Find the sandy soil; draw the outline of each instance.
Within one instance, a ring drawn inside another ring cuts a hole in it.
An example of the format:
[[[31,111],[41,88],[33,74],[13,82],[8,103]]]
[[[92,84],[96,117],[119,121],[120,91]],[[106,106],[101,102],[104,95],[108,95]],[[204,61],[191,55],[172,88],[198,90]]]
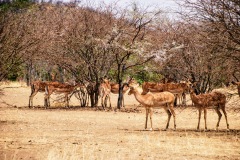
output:
[[[83,159],[109,159],[113,160],[118,159],[175,159],[240,159],[240,98],[237,96],[232,97],[227,105],[227,112],[231,131],[227,133],[224,115],[220,123],[219,132],[214,131],[217,120],[217,115],[213,110],[209,110],[207,119],[208,127],[211,131],[203,132],[204,125],[203,116],[201,123],[201,131],[196,131],[198,113],[196,108],[188,107],[189,108],[180,107],[176,108],[177,118],[177,130],[173,131],[173,122],[171,118],[169,130],[163,131],[166,124],[167,116],[163,109],[156,109],[153,118],[153,123],[154,131],[150,131],[144,130],[145,114],[144,108],[140,107],[136,109],[138,103],[133,96],[125,95],[126,110],[118,111],[109,111],[97,110],[89,108],[79,108],[73,107],[68,109],[52,104],[51,109],[45,110],[43,106],[43,94],[39,93],[34,99],[35,108],[28,109],[28,98],[30,94],[30,88],[19,84],[1,85],[2,90],[0,98],[0,160],[21,159],[48,159],[52,160]],[[115,107],[117,95],[112,95],[112,102]],[[70,104],[76,106],[78,105],[78,101],[73,98]]]

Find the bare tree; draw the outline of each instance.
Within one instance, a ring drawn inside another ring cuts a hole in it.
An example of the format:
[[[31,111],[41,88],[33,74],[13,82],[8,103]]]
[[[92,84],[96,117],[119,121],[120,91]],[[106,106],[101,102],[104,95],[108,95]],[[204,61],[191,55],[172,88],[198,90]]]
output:
[[[152,46],[146,38],[150,31],[148,26],[152,20],[158,13],[151,14],[147,12],[141,12],[137,10],[137,6],[131,14],[125,10],[119,10],[113,6],[102,6],[98,8],[74,7],[64,6],[63,8],[65,12],[64,17],[61,22],[61,26],[65,26],[61,32],[61,42],[59,43],[61,47],[61,53],[56,50],[58,53],[54,59],[59,61],[62,65],[65,68],[75,75],[79,79],[82,81],[87,81],[95,85],[89,88],[94,89],[90,93],[91,106],[95,106],[98,100],[98,88],[101,78],[108,74],[109,70],[116,67],[117,73],[117,79],[121,87],[119,97],[122,98],[122,80],[127,69],[144,63],[155,57],[151,55],[146,55]],[[62,58],[58,58],[60,54]]]
[[[113,15],[107,8],[102,10],[76,6],[68,5],[63,5],[56,6],[50,5],[42,6],[47,10],[48,14],[55,15],[46,21],[51,31],[51,41],[50,46],[47,46],[47,56],[51,64],[56,64],[60,66],[65,69],[73,75],[77,81],[84,82],[88,82],[92,85],[88,87],[89,95],[90,93],[91,106],[96,106],[98,101],[98,86],[99,86],[101,77],[104,77],[112,66],[114,61],[111,55],[111,50],[106,47],[109,34],[112,25],[114,20]]]
[[[0,25],[0,59],[1,57],[0,67],[1,71],[0,76],[0,80],[4,79],[9,72],[15,67],[18,66],[24,62],[29,58],[29,54],[31,54],[31,50],[33,50],[40,41],[40,37],[34,29],[34,25],[36,25],[31,22],[34,22],[29,12],[27,12],[27,9],[20,9],[22,10],[4,12],[0,17],[1,24]]]
[[[113,26],[112,31],[111,38],[109,42],[111,50],[113,51],[113,55],[115,59],[117,70],[116,69],[117,76],[116,78],[120,87],[118,100],[117,107],[119,110],[122,106],[123,90],[123,78],[125,75],[127,70],[136,66],[141,65],[149,61],[156,56],[149,53],[154,49],[153,45],[150,40],[151,32],[150,25],[152,21],[160,12],[151,12],[151,13],[146,10],[142,10],[135,4],[132,5],[132,10],[128,11],[124,10],[119,13],[121,13],[118,19]]]
[[[172,35],[168,36],[169,39],[172,39],[172,42],[182,46],[182,47],[176,50],[170,50],[167,54],[167,60],[166,60],[162,71],[166,74],[170,75],[170,77],[177,77],[178,80],[190,79],[194,82],[198,82],[197,90],[202,93],[211,91],[214,88],[221,85],[223,82],[228,81],[229,67],[234,64],[226,55],[226,50],[218,46],[223,41],[223,37],[219,36],[213,36],[210,32],[206,32],[206,28],[203,27],[203,25],[196,25],[190,24],[180,23],[177,32],[172,31]],[[210,43],[213,40],[218,43]]]
[[[239,69],[237,69],[239,64],[239,45],[238,41],[239,37],[239,12],[238,14],[239,3],[235,1],[214,1],[210,0],[204,1],[203,0],[197,1],[192,1],[184,0],[185,3],[181,4],[184,8],[184,12],[181,12],[182,16],[182,19],[168,24],[168,31],[160,27],[160,31],[165,38],[165,57],[161,59],[163,66],[161,73],[180,80],[187,78],[189,78],[193,81],[198,82],[197,90],[202,93],[211,91],[214,88],[219,86],[223,83],[231,81],[229,77],[233,76],[236,80],[239,79]]]
[[[208,40],[209,45],[216,46],[218,50],[222,50],[221,57],[225,60],[225,64],[228,64],[228,67],[226,69],[228,76],[236,79],[240,79],[240,75],[238,67],[239,62],[240,42],[240,26],[239,22],[240,16],[239,12],[240,8],[240,3],[236,0],[221,0],[217,1],[211,0],[202,0],[196,1],[184,0],[183,6],[187,12],[184,13],[185,20],[193,22],[203,27],[205,34],[205,40]],[[231,81],[231,79],[228,80]]]

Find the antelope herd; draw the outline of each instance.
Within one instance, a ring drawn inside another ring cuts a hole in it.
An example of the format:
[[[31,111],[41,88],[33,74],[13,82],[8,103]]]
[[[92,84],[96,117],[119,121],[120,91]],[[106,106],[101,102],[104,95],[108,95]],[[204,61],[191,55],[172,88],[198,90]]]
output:
[[[219,92],[215,92],[197,95],[195,94],[194,90],[194,86],[190,82],[172,83],[164,83],[144,82],[142,85],[142,92],[138,91],[139,85],[132,77],[128,82],[123,84],[123,97],[122,106],[124,106],[124,94],[128,92],[128,95],[134,94],[135,98],[146,110],[146,114],[145,129],[147,129],[147,124],[149,113],[150,115],[150,122],[151,126],[150,130],[153,130],[152,123],[153,108],[163,108],[168,115],[168,119],[167,124],[165,129],[168,129],[170,120],[172,115],[174,119],[174,131],[176,128],[176,116],[174,110],[174,103],[178,98],[178,104],[186,105],[186,94],[190,92],[190,97],[195,108],[197,108],[199,112],[197,131],[200,127],[201,114],[204,110],[205,130],[207,130],[207,109],[211,108],[215,110],[218,115],[218,121],[216,126],[216,130],[218,130],[219,125],[222,115],[220,111],[221,109],[226,119],[227,130],[229,130],[229,127],[226,110],[225,111],[226,103],[226,96]],[[57,82],[50,82],[34,81],[31,86],[31,94],[29,98],[29,107],[33,107],[33,99],[35,95],[39,92],[45,92],[44,101],[44,105],[46,108],[50,107],[50,97],[52,93],[60,94],[64,94],[64,98],[65,106],[69,108],[69,100],[72,94],[76,91],[78,87],[85,87],[85,85],[73,85]],[[103,78],[101,83],[99,87],[99,95],[101,99],[101,104],[103,108],[107,107],[107,101],[108,99],[111,108],[111,104],[110,95],[111,93],[115,94],[119,94],[119,84],[114,83],[110,82],[107,78]],[[234,82],[232,83],[238,86],[238,93],[240,97],[240,82]]]
[[[182,104],[185,105],[186,103],[186,93],[188,93],[190,88],[190,82],[180,83],[160,83],[148,82],[144,82],[142,86],[143,91],[142,94],[145,94],[149,92],[159,92],[168,91],[174,94],[179,100],[179,105],[182,100]]]
[[[29,108],[33,106],[33,99],[35,95],[39,92],[45,92],[44,100],[44,104],[45,108],[51,107],[50,106],[50,97],[52,93],[60,94],[64,94],[64,102],[66,103],[65,106],[68,107],[69,107],[69,95],[74,92],[74,90],[78,87],[82,87],[82,85],[72,85],[64,83],[56,82],[57,81],[52,82],[48,82],[36,81],[31,84],[31,94],[29,98]]]

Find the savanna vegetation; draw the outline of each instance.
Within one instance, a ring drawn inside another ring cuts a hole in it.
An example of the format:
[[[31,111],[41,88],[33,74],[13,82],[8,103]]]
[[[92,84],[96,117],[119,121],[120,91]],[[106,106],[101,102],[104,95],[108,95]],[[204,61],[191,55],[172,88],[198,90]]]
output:
[[[164,9],[150,9],[141,7],[134,3],[130,6],[125,8],[117,7],[116,3],[95,5],[89,1],[87,5],[77,1],[69,3],[58,3],[23,0],[14,1],[1,1],[0,34],[0,66],[1,70],[0,80],[24,80],[28,85],[35,80],[51,80],[51,75],[55,75],[57,80],[61,82],[73,81],[94,83],[91,93],[91,107],[98,101],[98,88],[102,77],[107,76],[116,81],[121,87],[127,76],[134,76],[139,82],[148,81],[158,81],[165,77],[177,82],[188,79],[198,83],[198,92],[202,93],[211,91],[215,88],[233,81],[239,81],[240,34],[239,25],[239,2],[234,0],[220,1],[192,1],[184,0],[179,4],[184,10],[178,13],[175,19],[167,16]]]
[[[236,86],[240,94],[240,25],[240,3],[236,0],[179,0],[179,11],[171,11],[167,9],[150,6],[144,7],[134,3],[126,7],[119,7],[117,2],[109,4],[78,1],[63,2],[57,1],[12,0],[0,0],[0,159],[239,159],[240,138],[239,99]],[[120,110],[98,110],[100,92],[111,93],[111,98],[106,94],[105,103],[107,99]],[[163,99],[162,93],[142,95],[142,90],[147,92],[151,89],[152,93],[172,90],[176,91]],[[174,97],[184,95],[184,106],[173,107]],[[65,95],[64,100],[67,106],[62,106],[60,95],[52,94],[56,90]],[[150,113],[151,132],[149,132],[147,117]],[[229,85],[231,82],[235,85],[228,88],[220,89],[220,87]],[[189,89],[189,80],[192,86],[190,94],[185,94]],[[201,114],[203,110],[205,126],[201,120]],[[145,130],[144,127],[144,109],[146,109]],[[167,104],[161,109],[155,108],[162,104]],[[45,102],[47,110],[42,107]],[[140,84],[144,85],[135,85],[136,80]],[[45,93],[34,96],[39,92]],[[213,92],[217,90],[223,93]],[[129,85],[132,80],[134,84]],[[167,108],[170,104],[171,110]]]

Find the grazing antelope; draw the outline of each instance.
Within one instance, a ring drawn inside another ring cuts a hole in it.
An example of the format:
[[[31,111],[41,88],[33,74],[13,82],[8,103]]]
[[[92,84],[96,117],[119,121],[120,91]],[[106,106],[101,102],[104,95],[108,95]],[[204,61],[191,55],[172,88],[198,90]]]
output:
[[[220,109],[222,110],[225,116],[225,118],[227,126],[227,130],[229,130],[229,126],[227,118],[227,114],[225,109],[226,101],[226,96],[223,94],[219,92],[215,92],[204,94],[196,95],[194,91],[195,90],[191,90],[190,92],[190,96],[195,106],[198,108],[199,114],[197,129],[198,130],[199,130],[201,115],[203,109],[204,111],[205,129],[206,131],[207,129],[207,121],[206,123],[207,115],[207,109],[212,108],[214,108],[216,112],[218,115],[218,121],[216,126],[216,130],[218,130],[219,125],[222,115],[220,111]]]
[[[53,82],[45,81],[47,82],[39,81],[34,81],[33,83],[32,81],[31,88],[31,95],[29,97],[29,108],[33,106],[33,99],[35,95],[39,92],[45,92],[45,90],[46,86],[50,83],[59,84],[59,82]],[[47,101],[49,101],[48,99]]]
[[[47,108],[48,107],[50,107],[50,102],[49,100],[52,93],[60,94],[64,94],[64,99],[66,108],[67,107],[69,107],[69,97],[68,97],[71,93],[75,92],[73,91],[79,87],[81,87],[83,86],[79,84],[75,85],[66,84],[57,82],[52,82],[54,83],[48,83],[45,88],[44,106]]]
[[[173,109],[175,97],[172,93],[168,92],[161,92],[153,94],[151,93],[150,92],[144,95],[140,94],[140,93],[137,88],[137,86],[130,85],[130,90],[128,94],[129,95],[134,94],[135,97],[138,102],[144,106],[146,110],[146,114],[145,129],[147,129],[148,114],[149,115],[150,113],[150,118],[151,126],[150,130],[152,130],[152,120],[153,108],[157,108],[159,107],[164,108],[168,115],[168,121],[166,126],[166,130],[168,129],[169,123],[172,115],[173,115],[174,121],[174,129],[176,129],[175,116],[174,107]]]

